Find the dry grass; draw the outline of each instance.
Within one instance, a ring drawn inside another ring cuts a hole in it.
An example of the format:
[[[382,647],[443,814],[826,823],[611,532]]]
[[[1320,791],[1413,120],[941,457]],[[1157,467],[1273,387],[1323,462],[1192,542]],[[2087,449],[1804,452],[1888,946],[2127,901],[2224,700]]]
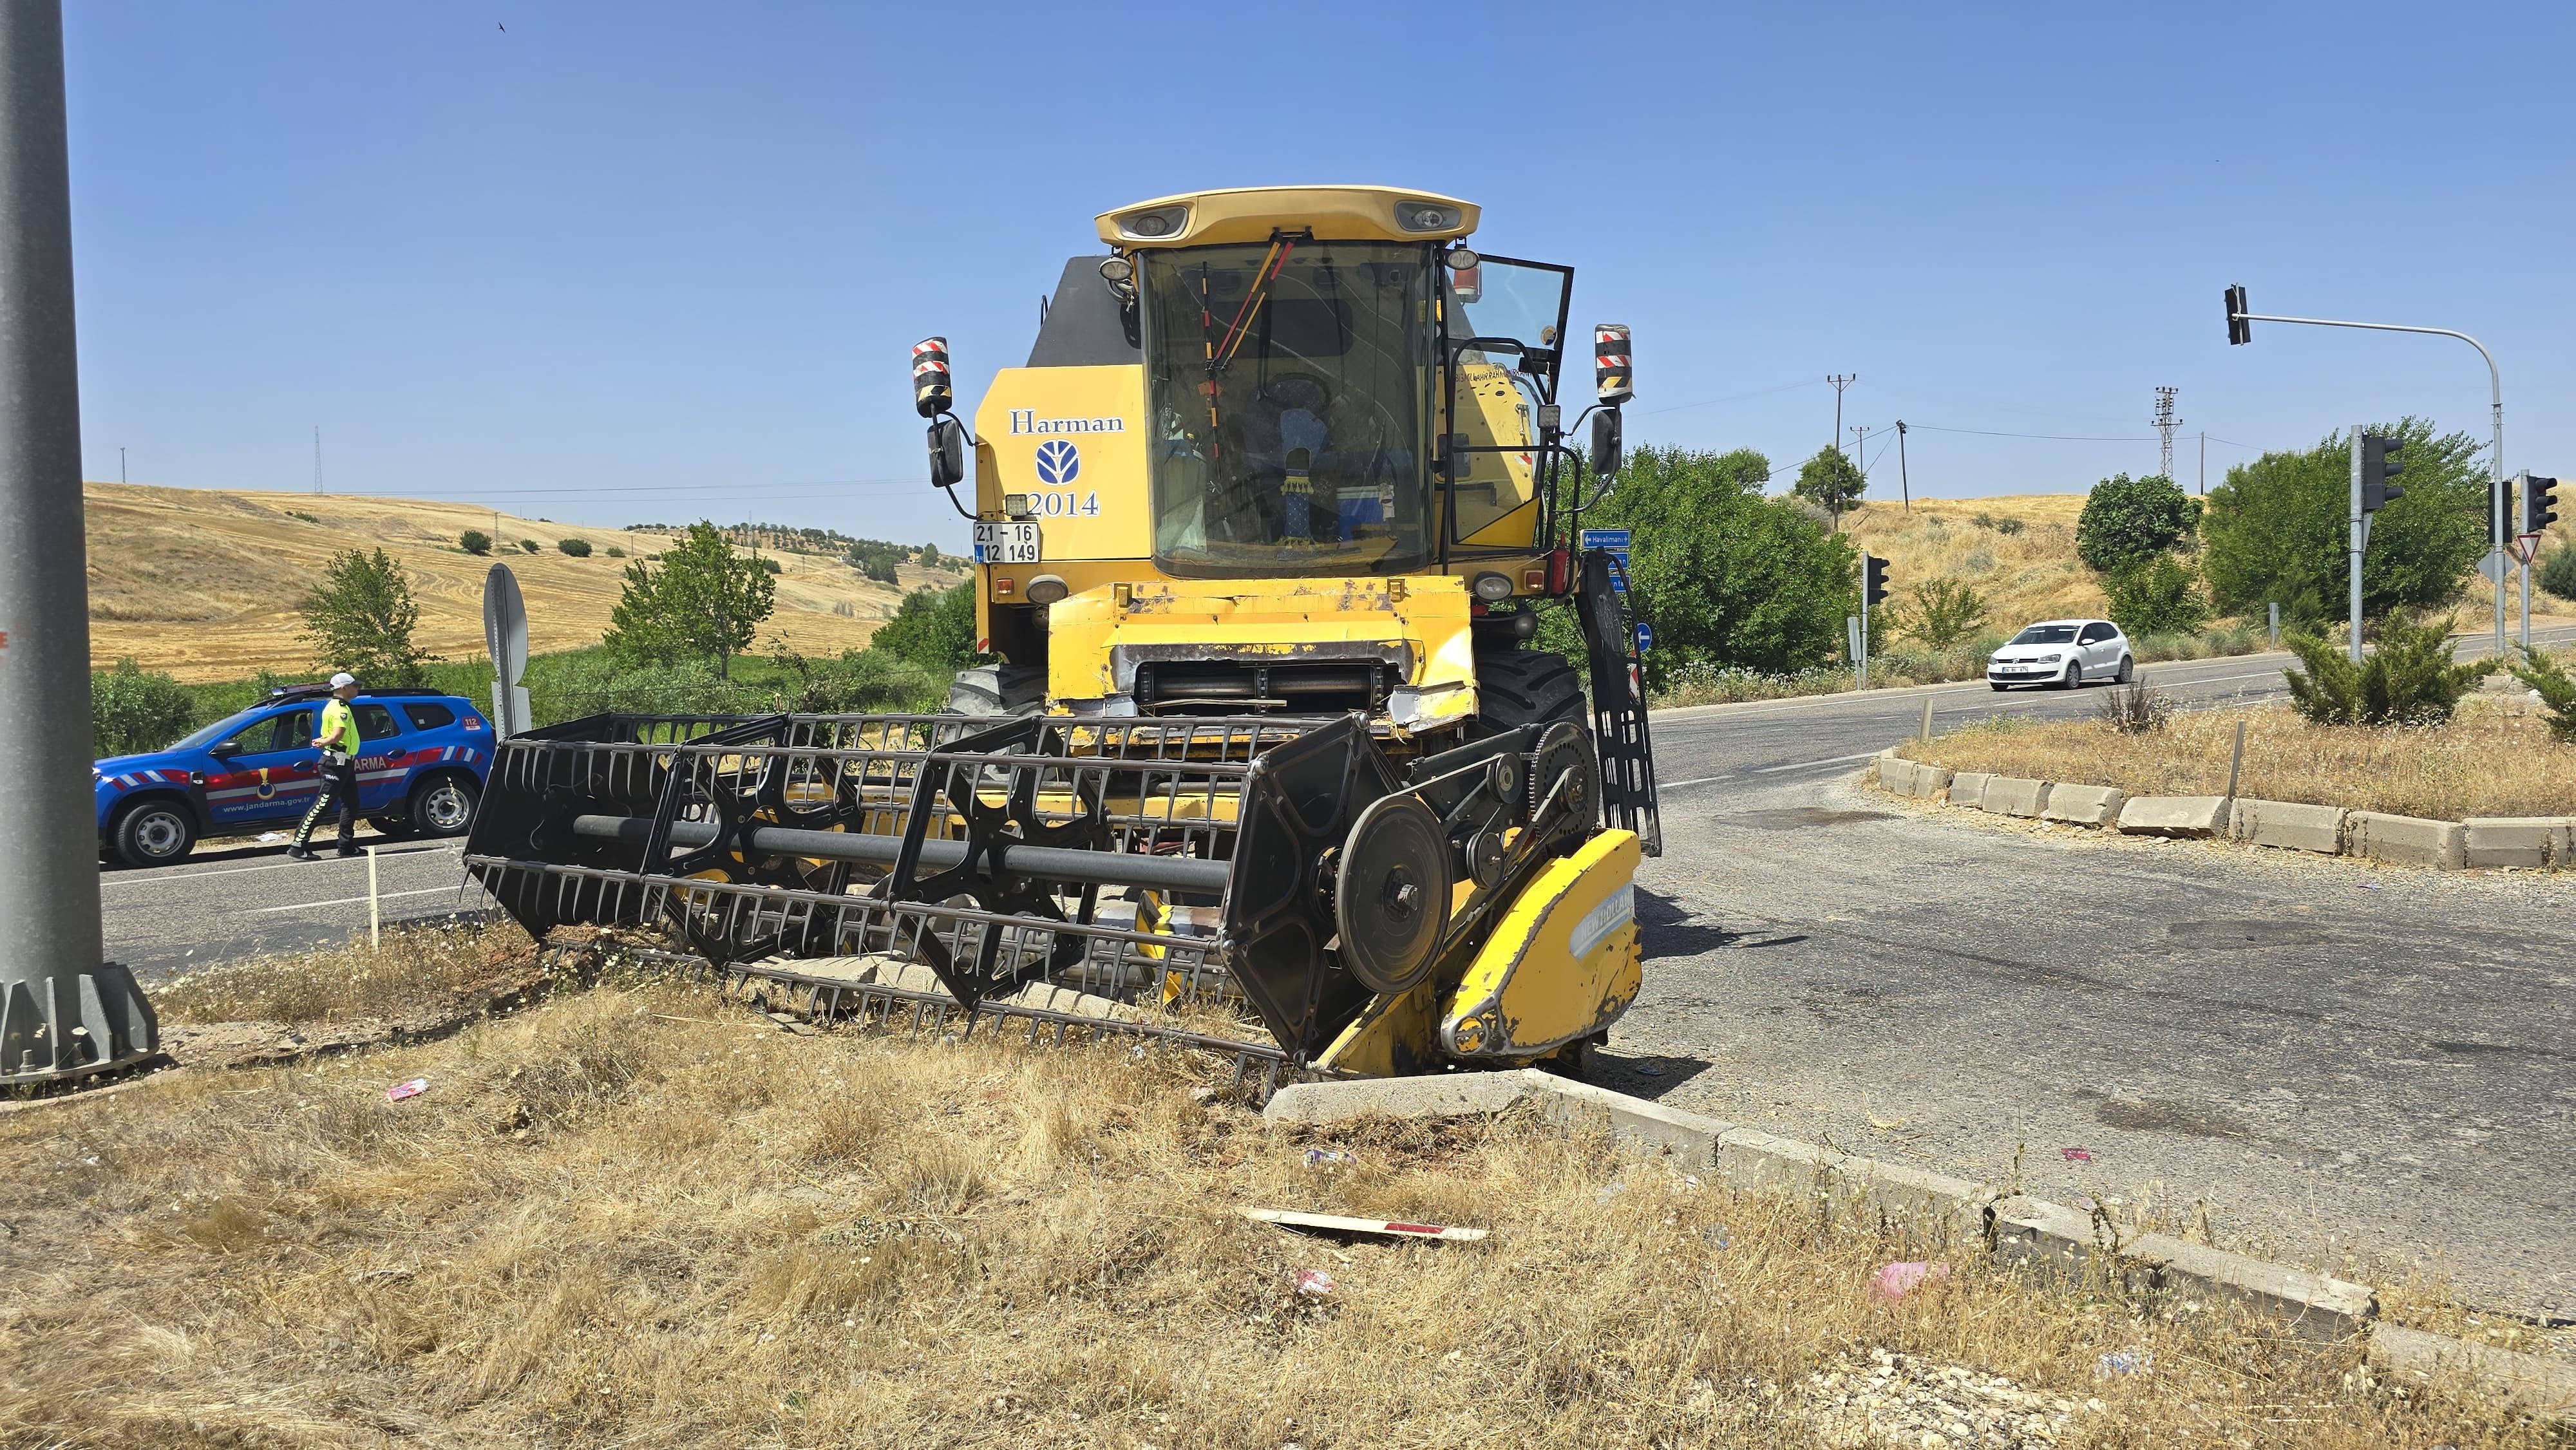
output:
[[[382,547],[408,571],[421,612],[418,640],[432,654],[462,659],[482,653],[481,596],[485,575],[496,558],[511,565],[528,604],[532,649],[539,653],[590,646],[605,633],[627,561],[605,556],[612,545],[634,553],[659,552],[669,537],[529,519],[470,504],[350,496],[184,489],[92,483],[85,485],[93,664],[107,669],[122,655],[190,682],[243,678],[263,668],[294,672],[310,663],[293,607],[335,552]],[[862,645],[910,587],[958,582],[955,574],[903,566],[902,589],[871,581],[833,558],[786,553],[777,582],[777,612],[763,628],[805,654],[830,655]],[[466,529],[479,529],[511,545],[524,537],[541,540],[543,552],[497,551],[491,558],[466,555],[456,541]],[[562,538],[585,538],[595,550],[587,559],[566,557],[553,547]]]
[[[2441,1401],[2375,1392],[2348,1369],[2214,1316],[2144,1316],[2106,1292],[2036,1287],[1965,1253],[1946,1282],[1882,1305],[1864,1287],[1876,1264],[1922,1251],[1874,1225],[1822,1221],[1798,1201],[1731,1195],[1534,1120],[1362,1127],[1335,1137],[1347,1165],[1307,1167],[1305,1138],[1194,1091],[1193,1062],[1112,1050],[1019,1050],[844,1033],[791,1037],[683,986],[596,989],[440,1043],[280,1070],[177,1074],[119,1094],[0,1116],[0,1175],[12,1184],[0,1250],[0,1445],[60,1447],[198,1444],[1472,1446],[1849,1444],[1850,1413],[1815,1376],[1889,1349],[2069,1396],[2057,1444],[2534,1444],[2529,1431]],[[1247,1223],[1234,1210],[1257,1203],[1489,1225],[1485,1246],[1334,1246]],[[2152,1372],[2096,1380],[2099,1355],[2147,1351]],[[1339,1281],[1321,1300],[1289,1287],[1309,1267]],[[416,1075],[430,1092],[393,1105],[384,1086]]]
[[[2445,726],[2412,728],[2322,726],[2307,722],[2285,707],[2219,709],[2176,716],[2163,730],[2124,735],[2100,720],[2050,723],[2000,717],[1901,747],[1901,754],[1945,767],[2076,784],[2116,786],[2132,795],[2224,795],[2237,721],[2248,725],[2238,796],[2331,805],[2445,820],[2494,815],[2576,814],[2576,747],[2551,742],[2545,717],[2480,696]]]
[[[449,926],[407,927],[386,932],[382,950],[365,950],[352,945],[258,955],[192,973],[150,991],[155,1009],[164,1020],[185,1023],[261,1020],[294,1026],[404,1016],[450,1003],[456,995],[529,958],[528,937],[512,923],[498,922]]]

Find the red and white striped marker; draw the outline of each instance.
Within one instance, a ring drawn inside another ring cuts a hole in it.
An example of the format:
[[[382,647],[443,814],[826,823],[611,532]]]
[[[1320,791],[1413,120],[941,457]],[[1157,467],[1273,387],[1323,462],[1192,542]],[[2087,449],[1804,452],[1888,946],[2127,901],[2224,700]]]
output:
[[[1247,1207],[1242,1213],[1253,1220],[1291,1229],[1336,1233],[1368,1234],[1386,1237],[1464,1242],[1483,1240],[1490,1232],[1484,1229]]]

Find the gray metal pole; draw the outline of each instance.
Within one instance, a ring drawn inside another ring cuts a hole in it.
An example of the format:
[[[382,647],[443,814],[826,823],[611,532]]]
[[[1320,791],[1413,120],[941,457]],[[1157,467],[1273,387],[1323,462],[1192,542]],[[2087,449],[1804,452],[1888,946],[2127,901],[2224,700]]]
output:
[[[2367,521],[2363,506],[2363,425],[2355,424],[2350,432],[2349,577],[2349,658],[2356,666],[2363,662],[2362,621],[2363,600],[2362,577]]]
[[[78,408],[62,30],[59,0],[0,0],[0,753],[0,1031],[0,1087],[25,1087],[83,1075],[155,1054],[158,1028],[141,992],[124,968],[104,963],[96,845],[79,412]]]
[[[2521,617],[2519,640],[2521,647],[2527,655],[2531,647],[2532,567],[2536,562],[2538,539],[2532,540],[2532,559],[2520,564],[2520,595]],[[2529,470],[2523,470],[2516,475],[2517,493],[2523,516],[2519,527],[2528,527],[2529,505]]]
[[[2478,351],[2490,370],[2492,439],[2491,458],[2492,504],[2491,547],[2500,559],[2503,555],[2506,522],[2502,499],[2504,477],[2503,432],[2500,373],[2490,352],[2471,335],[2451,329],[2245,313],[2235,313],[2230,316],[2244,320],[2374,330],[2445,336],[2465,341]],[[2501,582],[2495,587],[2494,648],[2501,657],[2505,641],[2505,609]]]

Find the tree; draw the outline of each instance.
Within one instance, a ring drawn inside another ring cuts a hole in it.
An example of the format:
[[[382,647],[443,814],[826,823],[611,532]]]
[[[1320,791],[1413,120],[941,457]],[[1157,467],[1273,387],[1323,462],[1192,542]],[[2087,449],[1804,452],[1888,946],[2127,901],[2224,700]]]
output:
[[[692,524],[680,542],[653,559],[628,563],[621,598],[611,614],[612,629],[603,641],[615,656],[628,663],[668,663],[715,657],[720,678],[730,679],[730,659],[750,647],[758,627],[775,609],[775,581],[753,558],[741,556],[710,522]]]
[[[402,567],[380,548],[368,553],[353,550],[334,556],[321,581],[297,606],[305,624],[300,636],[314,648],[317,666],[352,672],[371,684],[419,684],[425,657],[413,640],[419,614]]]
[[[906,596],[893,616],[879,626],[869,641],[869,647],[934,670],[955,671],[975,663],[975,584],[971,581],[943,590],[926,586]]]
[[[482,531],[469,529],[463,532],[459,539],[460,547],[470,555],[480,556],[489,554],[493,546],[493,539]]]
[[[2113,573],[2167,551],[2193,534],[2202,506],[2169,478],[2157,476],[2134,479],[2123,473],[2098,482],[2089,492],[2076,529],[2076,550],[2081,561],[2100,573]]]
[[[2350,445],[2334,434],[2309,451],[2270,453],[2229,470],[2226,481],[2212,491],[2201,527],[2201,569],[2221,613],[2260,612],[2267,602],[2279,602],[2285,617],[2309,625],[2343,616],[2347,604]],[[2364,577],[2364,614],[2377,619],[2398,608],[2436,609],[2457,600],[2486,546],[2488,487],[2477,441],[2458,433],[2434,437],[2429,421],[2412,418],[2369,430],[2402,440],[2405,495],[2374,516]]]
[[[520,541],[520,546],[523,552],[529,554],[535,554],[541,551],[542,545],[536,539],[524,539]]]
[[[2535,575],[2538,586],[2543,590],[2562,599],[2576,600],[2576,543],[2560,546],[2541,560]]]
[[[1912,590],[1914,606],[1904,626],[1906,632],[1933,649],[1947,649],[1987,624],[1987,602],[1966,582],[1944,577],[1917,583]]]
[[[2171,554],[2161,552],[2142,560],[2133,560],[2113,572],[2106,583],[2109,617],[2134,639],[2157,634],[2189,633],[2198,629],[2208,620],[2208,609],[2191,568]]]
[[[113,670],[91,672],[95,758],[163,750],[195,725],[195,705],[186,689],[167,673],[142,671],[133,657],[122,657]]]
[[[1798,496],[1808,498],[1832,513],[1838,529],[1840,513],[1857,503],[1867,485],[1859,466],[1837,446],[1821,450],[1803,465],[1791,492]]]
[[[557,541],[557,547],[560,552],[569,557],[580,558],[588,557],[592,552],[592,546],[588,541],[577,538],[566,538]]]
[[[1761,496],[1772,470],[1764,454],[1748,449],[1717,453],[1645,446],[1633,450],[1610,497],[1584,515],[1584,525],[1632,529],[1629,575],[1637,617],[1652,623],[1656,644],[1644,657],[1650,681],[1658,682],[1696,662],[1777,674],[1824,664],[1843,647],[1843,617],[1855,607],[1857,564],[1852,546],[1786,502]],[[1543,622],[1544,644],[1573,653],[1572,631]],[[1571,496],[1589,497],[1589,487],[1576,468],[1564,485]]]
[[[923,568],[939,567],[941,556],[934,543],[925,543],[922,549],[919,562]]]

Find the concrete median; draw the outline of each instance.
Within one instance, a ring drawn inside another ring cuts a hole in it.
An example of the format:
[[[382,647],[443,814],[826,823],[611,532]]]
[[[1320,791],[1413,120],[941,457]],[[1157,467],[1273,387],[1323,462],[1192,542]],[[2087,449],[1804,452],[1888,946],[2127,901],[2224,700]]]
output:
[[[1947,796],[1953,784],[1953,772],[1945,768],[1919,763],[1915,766],[1912,794],[1919,798],[1939,800]]]
[[[2464,864],[2470,868],[2576,869],[2576,818],[2558,817],[2518,818],[2471,817],[2463,823]]]
[[[2465,829],[2461,824],[2364,811],[2349,812],[2345,853],[2385,863],[2428,867],[2445,870],[2461,869],[2465,862]]]
[[[2341,853],[2348,811],[2339,807],[2240,798],[2234,802],[2230,830],[2232,840],[2279,849],[2293,849],[2331,855]]]
[[[1995,776],[1988,779],[1983,796],[1983,808],[1991,812],[2027,819],[2037,819],[2041,814],[2049,797],[2050,787],[2048,782],[2019,778]]]
[[[1915,763],[1896,756],[1891,751],[1876,758],[1877,779],[1882,787],[1896,794],[1910,796],[1916,794],[1914,787],[1915,776],[1919,768]]]
[[[2115,787],[2085,786],[2053,784],[2049,790],[2046,807],[2041,813],[2042,820],[2088,827],[2107,827],[2115,824],[2127,798],[2124,792]]]
[[[2124,834],[2141,834],[2180,838],[2210,838],[2222,832],[2228,820],[2230,803],[2227,797],[2205,796],[2165,797],[2130,797],[2122,806],[2117,829]]]
[[[1954,774],[1950,783],[1947,798],[1949,804],[1974,808],[1983,808],[1983,798],[1987,785],[1993,778],[1990,773],[1961,771]]]

